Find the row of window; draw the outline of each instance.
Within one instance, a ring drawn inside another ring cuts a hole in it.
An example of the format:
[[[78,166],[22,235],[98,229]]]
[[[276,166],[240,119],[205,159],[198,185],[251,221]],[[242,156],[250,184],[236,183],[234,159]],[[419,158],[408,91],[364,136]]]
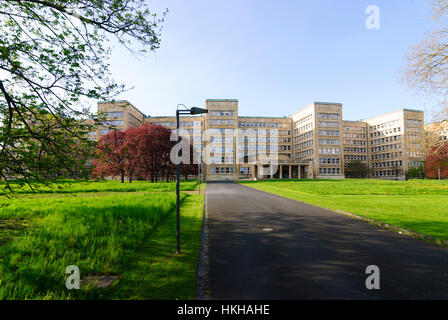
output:
[[[344,145],[353,145],[366,146],[366,141],[358,140],[344,140]]]
[[[248,167],[241,167],[240,170],[240,174],[243,175],[250,175],[250,168]]]
[[[314,154],[313,151],[313,149],[307,149],[309,150],[300,151],[302,152],[297,152],[295,155],[296,159],[301,159],[306,157],[311,156]]]
[[[392,177],[390,176],[398,177],[403,172],[400,170],[385,170],[383,171],[374,171],[373,174],[374,177],[378,177],[387,176]]]
[[[102,122],[102,125],[105,126],[122,126],[124,125],[124,121],[122,120],[109,120]]]
[[[340,145],[340,140],[338,139],[319,139],[319,145]]]
[[[371,140],[371,145],[374,145],[379,144],[392,142],[396,141],[400,141],[402,140],[402,136],[400,135],[395,135],[397,136],[392,136],[379,139],[373,140]]]
[[[366,127],[346,127],[348,126],[344,127],[344,130],[347,131],[357,131],[366,132]]]
[[[341,169],[339,168],[319,168],[319,174],[324,175],[340,175],[341,171]]]
[[[401,149],[402,147],[402,145],[400,144],[395,144],[393,145],[388,145],[379,147],[371,148],[371,151],[372,153],[377,152],[396,149]]]
[[[310,114],[295,122],[294,123],[295,127],[296,127],[304,123],[309,122],[312,120],[312,115]]]
[[[395,120],[391,121],[384,123],[372,126],[370,126],[370,129],[371,131],[376,130],[384,129],[388,127],[392,127],[397,126],[400,124],[400,120]]]
[[[340,158],[319,158],[319,163],[322,164],[340,164]]]
[[[296,134],[301,132],[306,131],[313,128],[313,123],[308,123],[304,125],[294,130],[294,131]]]
[[[233,146],[220,147],[216,147],[212,146],[210,149],[210,153],[233,153],[235,150]]]
[[[233,157],[210,157],[210,163],[213,164],[234,164],[234,162],[235,162]]]
[[[423,122],[422,121],[422,120],[406,119],[406,124],[417,126],[421,126]]]
[[[241,142],[247,143],[250,142],[254,143],[259,142],[279,142],[280,139],[278,137],[246,137],[248,136],[242,137],[240,136],[238,140]],[[283,142],[287,142],[283,140],[282,138]]]
[[[105,112],[104,114],[108,117],[115,118],[120,117],[124,117],[124,112],[122,111],[120,112]]]
[[[365,161],[367,160],[367,156],[363,155],[344,155],[344,159],[347,160],[351,160],[355,161],[356,160],[361,161]]]
[[[256,122],[239,122],[238,125],[240,127],[252,127],[269,128],[288,127],[291,125],[285,123],[285,124],[274,123]]]
[[[317,119],[328,119],[330,120],[335,119],[339,119],[339,114],[325,113],[318,113],[317,117],[319,118]]]
[[[299,136],[296,136],[295,139],[296,142],[305,140],[313,137],[314,135],[314,131],[310,131],[308,132],[303,134]]]
[[[340,154],[340,149],[338,148],[319,148],[319,154]]]
[[[203,123],[201,122],[179,122],[179,127],[196,127],[203,126]],[[177,123],[173,122],[153,122],[154,125],[158,125],[166,127],[175,127]]]
[[[358,148],[348,147],[344,147],[344,152],[351,152],[362,153],[366,153],[367,151],[367,149],[365,148]]]
[[[378,160],[394,158],[398,157],[402,155],[402,154],[401,150],[400,152],[386,153],[385,153],[374,155],[371,156],[371,160]]]
[[[408,166],[411,167],[419,167],[424,165],[424,162],[417,160],[418,161],[414,160],[410,160],[412,161],[408,161]]]
[[[234,124],[234,120],[232,119],[210,119],[209,121],[211,125],[232,125]]]
[[[296,150],[297,149],[302,149],[310,147],[311,147],[315,144],[313,144],[313,140],[309,140],[302,143],[298,144],[295,145]]]
[[[212,167],[210,168],[211,174],[234,174],[235,170],[234,167]]]
[[[234,116],[234,111],[228,111],[222,110],[220,111],[209,111],[209,115],[212,116]]]
[[[320,130],[318,131],[319,135],[324,136],[339,136],[339,130]]]
[[[284,150],[279,148],[283,146],[273,146],[261,144],[262,145],[239,145],[239,150]],[[290,147],[289,145],[288,147]]]
[[[372,163],[371,166],[373,168],[393,167],[395,167],[402,166],[403,164],[402,160],[397,161],[393,161],[381,162]]]
[[[345,132],[344,137],[349,138],[358,138],[365,139],[366,137],[366,135],[365,134],[355,133],[346,133]]]
[[[401,127],[395,127],[397,128],[393,128],[382,131],[371,133],[370,136],[371,138],[383,136],[386,136],[390,134],[397,133],[401,132]]]
[[[109,133],[110,132],[116,131],[114,130],[103,129],[100,131],[101,135],[105,135]],[[118,131],[124,131],[123,129],[119,129]]]
[[[323,122],[319,121],[318,124],[319,127],[333,127],[337,128],[341,126],[340,125],[339,122]]]

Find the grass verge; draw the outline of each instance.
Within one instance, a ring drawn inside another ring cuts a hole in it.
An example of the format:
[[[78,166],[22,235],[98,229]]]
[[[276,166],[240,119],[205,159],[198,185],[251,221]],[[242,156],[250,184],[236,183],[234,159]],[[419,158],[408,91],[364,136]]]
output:
[[[299,180],[293,181],[284,180],[280,181],[270,181],[242,182],[242,184],[264,191],[329,209],[349,212],[415,232],[444,240],[448,240],[448,181],[422,180],[400,181],[370,180]]]
[[[204,195],[187,195],[182,202],[181,211],[181,255],[176,255],[176,216],[175,212],[170,213],[166,218],[144,242],[137,252],[129,269],[124,273],[115,289],[109,296],[110,298],[125,299],[163,299],[167,300],[180,299],[193,300],[196,296],[196,275],[199,258],[199,252],[201,241]]]
[[[164,189],[164,192],[131,192],[108,182],[108,189],[112,185],[115,193],[70,193],[51,195],[23,195],[10,199],[4,199],[0,211],[0,299],[148,299],[191,298],[195,296],[197,266],[201,236],[203,197],[189,191],[182,193],[182,241],[184,254],[178,257],[172,255],[175,251],[175,230],[169,229],[175,227],[175,193],[165,189],[174,190],[175,184],[165,185],[150,184],[141,186],[144,190]],[[120,275],[117,287],[102,289],[87,286],[77,290],[66,290],[66,266],[75,265],[79,267],[82,277]],[[150,280],[144,278],[129,286],[133,280],[148,272],[148,265],[151,265]],[[97,188],[105,191],[95,181],[86,187],[90,190]],[[70,190],[78,190],[86,186],[84,182]],[[149,281],[157,290],[147,291]]]

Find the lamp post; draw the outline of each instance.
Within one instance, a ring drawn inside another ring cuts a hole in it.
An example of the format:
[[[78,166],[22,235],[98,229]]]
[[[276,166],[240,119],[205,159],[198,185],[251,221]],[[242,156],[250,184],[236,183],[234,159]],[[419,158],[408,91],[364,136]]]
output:
[[[179,160],[176,165],[176,230],[177,250],[177,254],[181,254],[180,245],[180,165]],[[194,107],[188,109],[184,104],[178,104],[176,111],[176,119],[177,141],[178,144],[180,140],[179,125],[179,121],[180,115],[196,115],[208,113],[208,110],[200,108]],[[185,110],[179,110],[179,107],[183,107]]]

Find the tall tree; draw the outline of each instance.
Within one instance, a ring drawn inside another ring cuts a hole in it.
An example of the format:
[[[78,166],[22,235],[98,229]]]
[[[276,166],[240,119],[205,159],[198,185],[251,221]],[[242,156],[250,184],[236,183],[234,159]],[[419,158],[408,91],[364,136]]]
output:
[[[345,170],[345,176],[348,178],[368,178],[369,174],[369,168],[366,164],[359,160],[353,160],[349,162],[348,162],[346,167]]]
[[[446,142],[440,147],[433,147],[433,153],[429,154],[424,169],[426,176],[430,178],[440,178],[444,179],[448,178],[448,142]]]
[[[127,163],[128,156],[127,153],[130,150],[125,146],[126,137],[126,133],[118,130],[113,130],[100,138],[97,147],[97,157],[94,161],[94,168],[93,175],[99,177],[109,176],[114,177],[119,176],[123,184],[125,179],[125,178],[128,173],[127,170],[129,167]]]
[[[438,27],[430,32],[426,33],[421,41],[412,47],[410,52],[407,56],[407,64],[403,71],[404,79],[410,87],[439,95],[445,98],[448,97],[448,11],[448,0],[433,0],[432,4],[433,18]]]
[[[174,166],[170,158],[170,153],[175,142],[170,141],[171,131],[164,127],[151,124],[146,124],[138,128],[129,128],[123,132],[114,130],[105,135],[100,138],[97,148],[97,156],[94,162],[93,176],[102,177],[109,176],[114,177],[119,176],[123,183],[126,177],[132,182],[134,177],[139,177],[156,182],[164,177],[168,180],[174,175]]]
[[[159,48],[160,27],[164,17],[159,18],[148,10],[144,0],[0,0],[0,167],[0,184],[5,184],[11,177],[27,179],[30,184],[34,180],[50,179],[53,175],[43,170],[36,170],[41,166],[46,167],[44,159],[29,157],[36,149],[53,160],[53,166],[68,170],[73,163],[60,156],[72,154],[75,150],[72,143],[66,143],[67,137],[73,140],[87,142],[80,132],[79,119],[90,114],[85,107],[91,99],[100,100],[111,99],[126,88],[111,79],[108,61],[111,51],[111,44],[117,42],[135,54],[139,54]],[[11,156],[21,157],[22,161],[13,161]],[[62,140],[59,132],[64,132]]]

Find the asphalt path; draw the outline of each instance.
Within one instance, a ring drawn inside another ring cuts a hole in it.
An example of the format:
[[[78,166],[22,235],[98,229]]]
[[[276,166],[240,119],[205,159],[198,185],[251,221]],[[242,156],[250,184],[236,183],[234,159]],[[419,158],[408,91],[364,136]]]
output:
[[[327,210],[253,189],[236,183],[208,183],[207,190],[210,295],[212,299],[397,299],[448,299],[448,250]],[[371,265],[377,265],[380,271],[380,289],[367,290],[366,285],[366,268]],[[262,228],[274,228],[270,233]]]

